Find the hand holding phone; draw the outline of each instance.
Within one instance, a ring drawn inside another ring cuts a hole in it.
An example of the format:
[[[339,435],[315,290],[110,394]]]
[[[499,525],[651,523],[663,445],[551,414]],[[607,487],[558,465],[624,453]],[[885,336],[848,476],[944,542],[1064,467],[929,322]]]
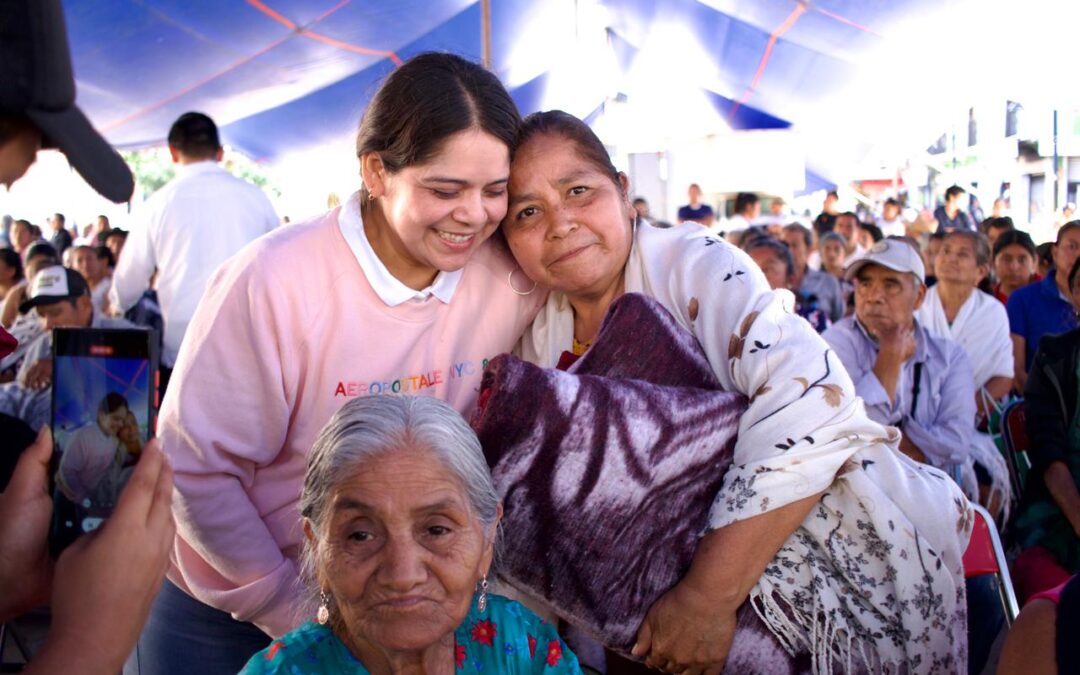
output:
[[[8,486],[0,496],[0,588],[5,589],[0,595],[0,624],[47,601],[53,565],[49,553],[47,540],[53,503],[48,492],[48,467],[53,448],[52,437],[48,427],[43,427],[34,443],[22,453]]]
[[[117,673],[134,647],[153,602],[162,585],[175,532],[172,513],[173,473],[156,439],[146,445],[111,515],[98,530],[76,540],[56,562],[52,596],[52,620],[48,641],[26,672],[64,672],[76,663],[87,672]]]

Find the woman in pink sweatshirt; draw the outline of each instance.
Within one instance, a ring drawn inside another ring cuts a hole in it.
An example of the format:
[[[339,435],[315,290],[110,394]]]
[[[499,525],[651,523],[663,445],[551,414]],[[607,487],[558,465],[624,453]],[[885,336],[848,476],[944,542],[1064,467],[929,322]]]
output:
[[[318,431],[344,402],[354,397],[393,393],[438,397],[463,412],[473,406],[486,360],[511,349],[544,300],[498,241],[487,242],[506,212],[510,156],[520,118],[513,102],[495,76],[479,66],[447,54],[422,54],[392,72],[364,113],[357,140],[363,186],[344,205],[310,221],[282,228],[255,241],[217,270],[186,334],[161,414],[158,431],[176,474],[177,537],[169,577],[124,673],[236,673],[254,653],[304,621],[295,557],[302,534],[297,506],[307,454]]]

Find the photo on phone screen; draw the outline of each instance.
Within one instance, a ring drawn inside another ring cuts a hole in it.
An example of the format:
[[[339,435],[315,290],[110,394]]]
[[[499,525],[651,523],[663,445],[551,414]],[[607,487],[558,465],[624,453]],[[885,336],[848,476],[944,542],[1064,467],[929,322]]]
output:
[[[53,337],[53,360],[52,427],[54,448],[52,464],[54,511],[50,547],[55,556],[79,536],[97,529],[111,513],[146,444],[152,436],[155,421],[157,360],[152,331],[137,329],[55,329]]]

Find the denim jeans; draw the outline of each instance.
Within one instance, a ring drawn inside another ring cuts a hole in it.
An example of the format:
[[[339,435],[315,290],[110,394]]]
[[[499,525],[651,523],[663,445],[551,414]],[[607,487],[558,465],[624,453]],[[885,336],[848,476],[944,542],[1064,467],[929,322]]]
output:
[[[191,597],[167,580],[155,601],[135,649],[124,665],[123,675],[178,675],[194,673],[201,675],[236,675],[252,656],[269,645],[271,638],[252,624],[236,621],[228,614],[206,605]]]

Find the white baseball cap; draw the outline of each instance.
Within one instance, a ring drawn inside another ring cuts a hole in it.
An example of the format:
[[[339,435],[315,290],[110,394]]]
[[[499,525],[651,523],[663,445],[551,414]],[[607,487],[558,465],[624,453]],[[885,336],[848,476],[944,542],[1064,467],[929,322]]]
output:
[[[851,281],[866,264],[877,264],[897,272],[913,274],[921,283],[925,283],[925,267],[920,253],[915,245],[902,239],[886,238],[877,242],[863,255],[850,261],[845,268],[845,279]]]

